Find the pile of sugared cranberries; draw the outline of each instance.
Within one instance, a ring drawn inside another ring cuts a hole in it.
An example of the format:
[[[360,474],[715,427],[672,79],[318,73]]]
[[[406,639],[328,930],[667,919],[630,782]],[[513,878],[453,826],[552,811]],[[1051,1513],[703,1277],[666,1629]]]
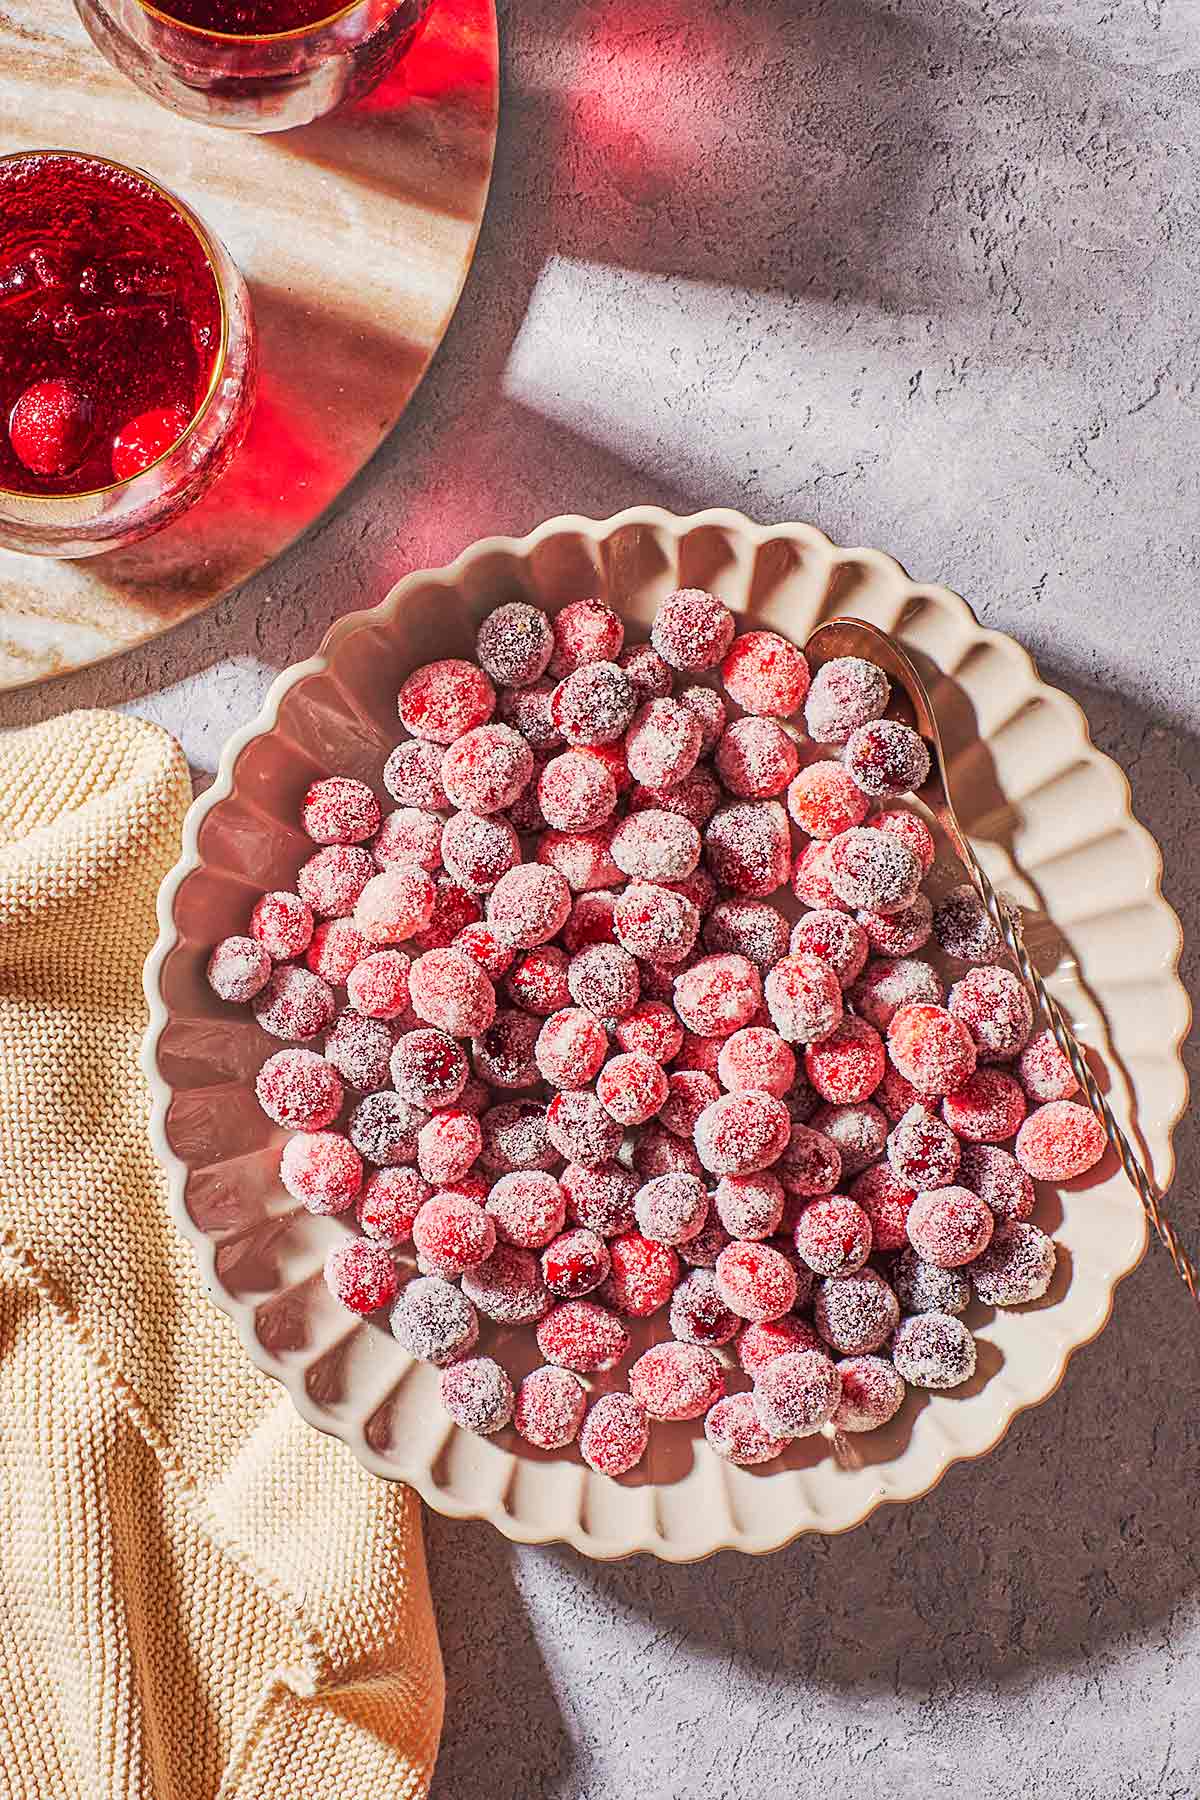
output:
[[[642,1459],[652,1420],[699,1420],[715,1454],[738,1466],[773,1461],[795,1437],[877,1429],[895,1417],[909,1385],[940,1390],[971,1380],[977,1359],[966,1308],[1036,1302],[1054,1278],[1055,1246],[1033,1221],[1037,1183],[1076,1180],[1098,1163],[1106,1143],[1063,1055],[1034,1012],[972,887],[924,894],[936,847],[924,817],[903,799],[930,771],[926,745],[888,714],[890,683],[873,664],[843,657],[811,674],[803,653],[771,630],[743,631],[717,596],[689,588],[664,599],[647,644],[625,645],[622,620],[599,599],[575,599],[556,615],[510,600],[481,621],[474,660],[448,658],[413,670],[397,695],[404,738],[381,769],[327,774],[304,793],[296,822],[313,849],[210,953],[207,979],[222,1002],[249,1007],[265,1036],[256,1092],[267,1119],[291,1135],[278,1147],[281,1189],[313,1214],[338,1217],[324,1270],[334,1300],[362,1315],[385,1309],[404,1351],[439,1368],[443,1406],[465,1431],[508,1431],[546,1452],[575,1445],[589,1468],[615,1478]],[[543,1361],[514,1386],[487,1326],[531,1332]]]

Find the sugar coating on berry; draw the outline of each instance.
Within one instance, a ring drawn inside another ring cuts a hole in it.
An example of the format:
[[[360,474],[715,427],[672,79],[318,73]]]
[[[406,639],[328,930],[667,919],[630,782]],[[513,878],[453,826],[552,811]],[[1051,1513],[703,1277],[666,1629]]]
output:
[[[615,659],[634,685],[641,701],[665,697],[671,693],[673,680],[671,668],[649,642],[625,647]]]
[[[542,1276],[549,1290],[558,1298],[580,1298],[598,1288],[610,1272],[611,1260],[606,1244],[599,1234],[585,1227],[575,1226],[556,1236],[543,1250],[541,1261]]]
[[[600,1072],[596,1084],[597,1097],[612,1117],[624,1126],[631,1127],[643,1124],[659,1112],[668,1095],[668,1079],[661,1065],[643,1052],[628,1052],[613,1057]]]
[[[870,802],[841,763],[823,760],[809,765],[792,780],[787,793],[788,812],[796,825],[810,837],[817,840],[830,840],[862,824]]]
[[[1009,1152],[989,1143],[968,1143],[963,1145],[957,1180],[981,1198],[997,1218],[1024,1221],[1032,1214],[1036,1197],[1032,1179]]]
[[[580,1373],[601,1372],[615,1367],[629,1347],[629,1334],[619,1318],[606,1307],[595,1301],[584,1299],[561,1302],[551,1307],[538,1326],[537,1335],[538,1349],[546,1362]]]
[[[536,1016],[516,1009],[500,1008],[487,1028],[471,1039],[471,1054],[476,1075],[494,1088],[522,1089],[536,1086],[540,1073],[534,1054],[541,1024]]]
[[[340,1214],[353,1204],[363,1181],[362,1158],[344,1136],[337,1132],[322,1131],[293,1136],[285,1146],[280,1161],[280,1178],[286,1191],[314,1214]]]
[[[869,949],[867,937],[861,925],[846,913],[830,909],[817,909],[804,914],[792,928],[788,947],[793,955],[812,955],[827,963],[837,976],[843,990],[851,987],[865,966]]]
[[[565,1219],[565,1195],[558,1181],[547,1171],[524,1170],[511,1172],[500,1177],[490,1189],[485,1209],[493,1220],[498,1241],[530,1249],[540,1249],[561,1233]]]
[[[725,1306],[712,1267],[696,1267],[681,1280],[672,1297],[669,1314],[671,1333],[679,1342],[720,1346],[730,1342],[737,1334],[742,1321]]]
[[[572,1372],[552,1366],[543,1366],[533,1370],[523,1378],[517,1391],[513,1422],[518,1434],[526,1441],[543,1450],[563,1449],[575,1441],[586,1411],[587,1399],[583,1385]]]
[[[435,886],[428,872],[414,865],[406,864],[385,869],[366,883],[360,893],[354,909],[354,922],[369,944],[381,946],[399,943],[428,925],[433,916],[436,894]]]
[[[629,1371],[629,1391],[652,1419],[684,1420],[698,1417],[724,1395],[724,1372],[713,1351],[705,1345],[687,1342],[665,1342],[650,1347],[634,1362]]]
[[[489,1257],[465,1271],[462,1278],[462,1290],[480,1312],[492,1322],[505,1326],[532,1325],[545,1317],[553,1304],[553,1299],[542,1278],[539,1258],[535,1252],[518,1246],[498,1243]]]
[[[498,696],[498,715],[502,721],[520,733],[537,753],[561,745],[564,741],[553,721],[550,708],[550,698],[557,684],[552,679],[542,678],[523,688],[505,687]]]
[[[782,1099],[789,1091],[796,1076],[796,1059],[788,1044],[771,1028],[760,1026],[745,1026],[724,1039],[718,1060],[718,1073],[722,1086],[731,1092],[753,1089]]]
[[[567,978],[568,956],[556,946],[545,944],[521,951],[511,964],[504,979],[505,992],[515,1006],[540,1018],[544,1018],[566,1007],[570,998]]]
[[[418,1135],[417,1165],[420,1171],[427,1179],[439,1186],[465,1175],[475,1163],[482,1145],[482,1133],[477,1116],[462,1109],[450,1108],[435,1113],[421,1129]]]
[[[828,873],[829,843],[814,839],[800,850],[791,869],[791,885],[794,895],[805,905],[816,909],[849,911],[831,885]]]
[[[1004,943],[999,929],[991,918],[980,896],[969,882],[951,889],[938,904],[933,914],[933,932],[946,955],[956,960],[976,964],[994,963],[1004,955]]]
[[[348,1085],[365,1094],[386,1087],[390,1080],[390,1058],[394,1043],[394,1030],[384,1021],[366,1017],[351,1007],[339,1012],[326,1034],[323,1047],[324,1055]]]
[[[714,1271],[719,1256],[732,1240],[711,1206],[708,1217],[701,1231],[678,1247],[678,1254],[683,1262],[690,1266]]]
[[[931,1311],[903,1319],[892,1340],[892,1359],[897,1372],[911,1385],[936,1390],[953,1388],[969,1380],[974,1373],[976,1364],[976,1348],[973,1336],[958,1318],[945,1313]]]
[[[676,1070],[669,1075],[667,1097],[658,1116],[667,1130],[679,1137],[691,1139],[701,1113],[720,1096],[720,1086],[714,1077],[700,1070]]]
[[[771,1360],[758,1376],[753,1393],[753,1402],[763,1428],[775,1436],[792,1438],[810,1435],[830,1421],[841,1397],[841,1380],[830,1358],[818,1351],[805,1350],[786,1353]]]
[[[894,1014],[888,1029],[888,1053],[895,1067],[923,1095],[939,1097],[959,1089],[975,1069],[976,1055],[974,1043],[965,1025],[940,1005],[916,1004],[902,1007]]]
[[[961,1158],[961,1149],[956,1135],[943,1120],[923,1106],[917,1105],[908,1110],[894,1126],[887,1143],[888,1160],[895,1175],[905,1186],[919,1191],[946,1186],[955,1181]]]
[[[884,719],[877,719],[857,727],[847,741],[844,752],[845,766],[865,794],[876,800],[892,799],[920,789],[928,779],[931,765],[929,750],[917,732],[907,725]]]
[[[343,1086],[336,1070],[325,1058],[312,1051],[300,1049],[288,1049],[276,1053],[264,1062],[256,1079],[255,1090],[260,1107],[274,1123],[292,1130],[319,1131],[333,1122],[343,1104]]]
[[[791,858],[791,843],[786,812],[777,800],[760,801],[737,801],[716,811],[704,831],[704,855],[710,871],[718,883],[743,897],[762,899],[787,882]]]
[[[610,889],[622,885],[622,873],[611,857],[611,841],[615,826],[611,821],[589,830],[556,831],[547,829],[538,836],[536,862],[555,870],[563,876],[572,892],[581,896],[599,889]],[[575,932],[564,936],[568,949],[579,947],[579,939]]]
[[[724,1396],[711,1407],[705,1418],[705,1436],[712,1450],[725,1461],[740,1467],[754,1466],[774,1460],[786,1447],[788,1439],[768,1432],[760,1420],[751,1393],[742,1392]]]
[[[926,1104],[926,1099],[895,1067],[890,1060],[871,1103],[878,1108],[890,1122],[895,1123],[913,1104]]]
[[[724,1303],[743,1320],[760,1321],[776,1319],[789,1312],[795,1303],[797,1294],[797,1278],[791,1263],[775,1248],[761,1242],[733,1241],[718,1257],[715,1270],[716,1278]]]
[[[512,1420],[515,1398],[511,1380],[502,1366],[492,1358],[480,1356],[451,1363],[442,1373],[439,1392],[443,1408],[461,1429],[480,1435],[492,1435],[505,1427]]]
[[[747,713],[785,718],[802,707],[810,685],[810,673],[804,656],[796,647],[774,632],[753,631],[736,638],[721,664],[721,678],[726,691]]]
[[[623,1129],[604,1108],[594,1092],[583,1090],[562,1090],[553,1097],[546,1110],[546,1128],[551,1144],[565,1159],[596,1168],[613,1159],[622,1144]]]
[[[501,941],[486,923],[476,922],[466,926],[457,934],[449,947],[477,963],[493,981],[500,979],[512,965],[516,954],[514,949]]]
[[[639,1000],[636,1006],[613,1026],[613,1036],[623,1052],[644,1054],[662,1065],[668,1063],[678,1054],[683,1042],[683,1028],[670,1006],[660,1000]]]
[[[420,738],[412,738],[397,745],[390,754],[384,767],[383,784],[397,804],[435,810],[447,809],[449,803],[440,779],[440,773],[444,752],[441,742],[436,743]]]
[[[767,976],[763,988],[765,1001],[776,1030],[783,1039],[793,1043],[814,1043],[829,1035],[841,1021],[844,1009],[841,986],[835,971],[818,956],[802,953],[788,955],[775,965]]]
[[[497,723],[481,725],[455,739],[446,751],[441,770],[441,780],[451,804],[461,810],[481,815],[493,814],[512,804],[527,786],[533,775],[533,751],[523,738],[509,726]]]
[[[748,1241],[768,1238],[779,1228],[784,1208],[784,1191],[779,1179],[765,1171],[748,1174],[722,1176],[716,1188],[713,1202],[721,1224],[732,1239]]]
[[[749,1322],[743,1328],[736,1344],[738,1361],[745,1373],[756,1380],[766,1365],[781,1355],[804,1351],[821,1351],[821,1341],[810,1324],[789,1312],[775,1319]]]
[[[678,1171],[699,1176],[703,1175],[703,1165],[691,1141],[687,1141],[660,1127],[656,1119],[641,1130],[634,1143],[632,1160],[635,1171],[646,1181],[660,1175]]]
[[[1019,1054],[1033,1029],[1033,1006],[1027,990],[1013,973],[997,965],[970,968],[951,988],[947,1004],[950,1011],[966,1025],[974,1040],[980,1062],[1011,1061]]]
[[[575,746],[598,746],[610,744],[624,737],[638,708],[637,692],[629,678],[613,661],[597,661],[583,665],[561,680],[551,696],[550,707],[553,722],[568,744]]]
[[[511,602],[494,609],[482,622],[476,635],[476,656],[480,666],[498,687],[523,688],[533,684],[545,672],[556,645],[549,617],[539,609],[522,602]]]
[[[814,1320],[818,1333],[825,1343],[842,1355],[861,1355],[875,1351],[887,1342],[899,1321],[901,1309],[895,1292],[879,1273],[869,1266],[847,1274],[823,1279],[817,1285],[814,1297]]]
[[[444,659],[421,666],[406,679],[399,691],[398,712],[403,727],[414,738],[428,740],[437,745],[447,745],[490,719],[496,705],[495,689],[485,672],[472,663],[461,659]],[[390,792],[396,792],[391,782],[387,782]]]
[[[629,1471],[641,1461],[648,1443],[648,1424],[646,1414],[640,1404],[626,1393],[614,1392],[601,1395],[590,1408],[579,1435],[580,1454],[588,1467],[600,1474],[616,1477]]]
[[[616,804],[616,787],[611,771],[597,758],[570,750],[550,759],[543,767],[537,781],[538,802],[547,825],[556,831],[589,831],[609,818]]]
[[[992,1236],[995,1222],[991,1211],[977,1195],[957,1184],[920,1192],[908,1214],[907,1229],[910,1242],[923,1260],[942,1268],[958,1268],[971,1261],[985,1249]]]
[[[366,1236],[390,1249],[400,1248],[411,1240],[413,1222],[422,1205],[433,1196],[433,1187],[412,1167],[376,1169],[364,1183],[357,1202],[356,1215],[360,1227]]]
[[[961,1139],[973,1142],[1000,1143],[1012,1138],[1019,1129],[1028,1109],[1024,1092],[1016,1078],[1003,1069],[987,1067],[978,1069],[942,1101],[942,1111],[946,1122]]]
[[[420,1019],[453,1037],[479,1036],[492,1023],[496,1008],[494,987],[481,968],[458,952],[445,949],[428,951],[412,964],[409,976],[410,1005]]]
[[[858,727],[882,716],[890,699],[890,685],[883,670],[861,657],[834,658],[813,673],[805,704],[805,719],[809,735],[816,743],[843,745]]]
[[[754,964],[762,977],[786,954],[788,947],[788,922],[775,907],[757,900],[723,900],[715,906],[704,921],[703,936],[705,947],[714,954],[731,953],[743,956]]]
[[[889,1359],[872,1355],[856,1355],[839,1362],[837,1370],[842,1386],[842,1394],[832,1418],[833,1427],[842,1432],[858,1432],[874,1430],[886,1424],[896,1415],[903,1403],[906,1391],[905,1383]]]
[[[566,881],[557,870],[539,865],[523,864],[506,873],[491,892],[487,904],[487,920],[500,938],[518,948],[531,948],[555,937],[564,924],[571,910],[571,893]]]
[[[691,685],[681,689],[675,697],[698,717],[702,729],[701,756],[707,756],[713,751],[726,727],[727,709],[721,696],[715,689],[701,685]]]
[[[560,678],[587,664],[614,660],[624,644],[624,626],[619,616],[598,599],[584,599],[564,606],[551,621],[554,643],[549,669],[551,674]]]
[[[432,915],[428,925],[414,932],[412,942],[420,952],[448,948],[458,933],[467,925],[482,919],[482,908],[477,897],[458,884],[448,873],[443,872],[434,877],[434,902]]]
[[[1067,1057],[1058,1044],[1048,1027],[1032,1036],[1017,1059],[1016,1073],[1029,1099],[1040,1103],[1069,1099],[1078,1092],[1079,1084]]]
[[[897,835],[917,857],[924,873],[928,873],[935,859],[936,847],[932,833],[925,821],[918,813],[904,808],[888,808],[877,813],[866,821],[869,828]]]
[[[733,721],[724,732],[716,748],[715,758],[716,768],[727,791],[740,798],[759,800],[771,798],[783,792],[796,774],[799,764],[799,752],[795,741],[775,719],[750,715]]]
[[[1104,1155],[1107,1145],[1103,1127],[1097,1117],[1086,1107],[1070,1100],[1049,1102],[1032,1112],[1021,1127],[1016,1140],[1015,1155],[1022,1168],[1035,1180],[1054,1182],[1071,1180],[1088,1172]]]
[[[328,846],[301,865],[297,875],[297,886],[300,896],[317,916],[339,917],[351,914],[363,889],[379,870],[370,852],[360,846]]]
[[[828,878],[837,896],[851,909],[887,914],[909,907],[917,897],[921,878],[921,867],[914,854],[897,837],[857,827],[845,831],[831,840],[827,865]]]
[[[1034,1225],[1026,1222],[1007,1220],[998,1224],[989,1245],[970,1267],[970,1277],[978,1297],[986,1304],[1008,1307],[1025,1304],[1042,1297],[1049,1287],[1057,1263],[1054,1242]]]
[[[454,1105],[469,1078],[466,1058],[458,1044],[444,1032],[432,1029],[418,1029],[407,1033],[397,1041],[391,1056],[391,1074],[394,1090],[412,1104],[428,1111]]]
[[[716,596],[701,589],[675,589],[659,606],[651,631],[651,644],[672,668],[682,672],[699,673],[719,664],[734,640],[735,624],[733,615]]]
[[[703,957],[677,977],[674,986],[674,1004],[676,1012],[686,1028],[699,1036],[724,1039],[748,1025],[763,1002],[763,987],[757,968],[744,956],[728,953]]]
[[[324,1279],[331,1293],[347,1309],[362,1317],[392,1303],[399,1284],[398,1272],[390,1254],[381,1246],[356,1237],[332,1247],[324,1263]]]
[[[334,776],[314,782],[306,792],[301,810],[301,823],[308,836],[321,845],[364,843],[379,830],[381,817],[379,802],[371,789],[363,782],[344,776]]]
[[[669,1245],[648,1239],[637,1231],[617,1235],[609,1241],[611,1271],[600,1291],[601,1297],[623,1314],[635,1317],[647,1317],[668,1304],[679,1279],[680,1266],[676,1251]]]
[[[482,1167],[495,1175],[525,1169],[551,1169],[557,1161],[557,1154],[549,1139],[546,1123],[546,1107],[537,1101],[521,1100],[492,1106],[480,1116],[483,1144],[479,1159]]]
[[[613,1021],[632,1012],[640,997],[640,975],[636,958],[619,944],[600,943],[585,947],[570,959],[566,973],[566,982],[570,997],[577,1005],[602,1020]]]
[[[857,1272],[867,1260],[873,1245],[870,1219],[860,1206],[847,1196],[832,1195],[813,1200],[803,1209],[795,1226],[794,1246],[803,1261],[816,1274],[824,1276],[842,1276]]]
[[[285,891],[276,891],[262,895],[252,910],[249,925],[250,934],[267,952],[273,961],[285,961],[303,954],[309,943],[314,927],[313,910],[300,895]]]
[[[634,956],[653,962],[676,963],[687,957],[696,941],[700,922],[698,910],[691,900],[657,883],[633,881],[616,900],[612,916],[613,928],[622,947]]]
[[[884,1153],[888,1129],[887,1119],[876,1105],[869,1101],[845,1106],[825,1104],[813,1115],[811,1127],[832,1140],[839,1152],[844,1177],[853,1177]]]
[[[661,810],[649,810],[629,815],[618,824],[611,839],[610,850],[613,860],[625,875],[637,881],[655,883],[684,878],[696,868],[700,856],[701,838],[697,827],[678,814]]]
[[[709,1197],[703,1181],[692,1174],[676,1171],[653,1178],[640,1188],[635,1199],[634,1208],[638,1229],[645,1238],[664,1244],[677,1245],[698,1234],[706,1222],[709,1210]]]
[[[307,967],[331,985],[343,985],[355,965],[367,954],[369,947],[356,926],[348,918],[335,918],[317,923],[304,958]]]
[[[697,829],[702,829],[721,802],[723,795],[721,786],[708,768],[698,765],[672,786],[634,785],[628,797],[628,813],[659,811],[672,812],[692,823]]]
[[[703,1166],[717,1175],[751,1173],[766,1169],[778,1161],[789,1142],[792,1122],[783,1102],[767,1093],[739,1092],[725,1095],[705,1109],[695,1126],[695,1145]]]
[[[683,780],[693,768],[699,756],[703,735],[700,721],[693,711],[672,698],[661,698],[643,702],[635,712],[624,739],[626,763],[633,780],[650,789],[666,789]]]
[[[373,1020],[388,1020],[397,1018],[408,1010],[410,997],[409,982],[412,961],[406,952],[395,948],[376,952],[361,959],[347,976],[347,995],[351,1004],[360,1015]]]
[[[934,970],[925,962],[910,958],[878,958],[870,962],[850,990],[850,999],[859,1015],[880,1031],[886,1031],[901,1008],[923,1005],[940,1005],[943,999],[943,989]]]
[[[788,1194],[803,1197],[817,1197],[832,1193],[839,1183],[842,1173],[842,1158],[837,1144],[823,1132],[797,1121],[791,1121],[788,1142],[774,1171]]]
[[[476,1310],[457,1286],[437,1276],[416,1276],[402,1288],[392,1308],[389,1321],[393,1337],[411,1357],[441,1367],[449,1366],[467,1354],[477,1343],[479,1328]]]
[[[957,1315],[965,1311],[970,1301],[971,1293],[970,1281],[962,1268],[944,1268],[924,1260],[908,1243],[891,1264],[890,1278],[903,1312],[910,1315],[933,1312]]]
[[[534,1054],[538,1069],[543,1078],[556,1087],[571,1089],[585,1088],[594,1078],[607,1056],[608,1038],[604,1027],[592,1013],[582,1008],[564,1008],[547,1019],[540,1029],[535,1044]]]
[[[871,1223],[873,1247],[876,1251],[887,1252],[903,1249],[908,1243],[906,1224],[908,1212],[916,1197],[916,1191],[902,1183],[888,1163],[879,1163],[861,1172],[850,1185],[849,1195],[864,1211]]]
[[[494,816],[486,817],[470,812],[459,812],[450,818],[440,830],[440,857],[450,875],[472,894],[489,892],[503,875],[520,864],[521,852],[517,833],[506,819]]]
[[[569,1163],[561,1174],[560,1183],[566,1198],[568,1219],[606,1239],[630,1233],[635,1229],[634,1199],[642,1183],[637,1175],[614,1160],[591,1170],[578,1163]]]
[[[877,1087],[886,1066],[886,1050],[878,1031],[862,1019],[845,1015],[832,1032],[817,1043],[809,1045],[805,1052],[805,1073],[813,1089],[827,1102],[849,1106],[868,1099]]]
[[[276,1038],[305,1042],[324,1032],[333,1019],[337,1009],[333,990],[327,983],[307,969],[291,964],[280,964],[275,967],[264,985],[254,997],[251,1004],[255,1018],[261,1029]]]
[[[226,938],[216,945],[209,958],[206,971],[208,983],[219,998],[229,1002],[243,1004],[250,1001],[266,984],[271,974],[272,962],[267,949],[255,938],[235,935]]]
[[[882,957],[905,957],[924,947],[932,933],[933,909],[928,896],[919,892],[910,904],[886,915],[866,909],[859,910],[857,917],[872,953]]]
[[[428,1115],[390,1091],[368,1094],[356,1106],[350,1117],[347,1129],[351,1141],[365,1159],[379,1168],[415,1164],[418,1134]]]
[[[477,1202],[436,1193],[418,1212],[413,1223],[413,1241],[423,1266],[429,1271],[450,1279],[489,1257],[497,1244],[494,1221]]]

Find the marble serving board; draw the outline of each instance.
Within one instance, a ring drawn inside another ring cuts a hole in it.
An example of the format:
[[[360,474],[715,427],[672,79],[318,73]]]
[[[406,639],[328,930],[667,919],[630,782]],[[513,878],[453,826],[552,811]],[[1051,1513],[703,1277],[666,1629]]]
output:
[[[494,0],[437,0],[419,42],[383,85],[356,106],[292,132],[260,137],[195,124],[161,108],[114,71],[91,45],[68,0],[0,0],[0,152],[58,146],[93,151],[140,166],[180,193],[223,238],[248,279],[259,324],[262,368],[260,396],[247,442],[226,478],[181,522],[138,545],[73,563],[0,551],[0,688],[13,688],[94,662],[161,633],[213,603],[279,554],[329,507],[393,428],[442,338],[469,269],[489,186],[499,92]]]

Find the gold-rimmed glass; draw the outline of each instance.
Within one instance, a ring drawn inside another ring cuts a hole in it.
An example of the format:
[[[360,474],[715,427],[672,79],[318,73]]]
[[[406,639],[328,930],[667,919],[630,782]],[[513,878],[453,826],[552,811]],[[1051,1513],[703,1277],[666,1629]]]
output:
[[[353,0],[323,17],[287,30],[242,34],[175,17],[169,7],[146,0],[75,0],[76,8],[93,42],[120,71],[166,107],[203,122],[259,133],[280,131],[308,123],[374,87],[413,43],[432,0]]]
[[[97,204],[105,197],[98,171],[127,174],[166,204],[196,237],[215,286],[220,322],[219,338],[205,392],[182,433],[150,463],[128,477],[71,492],[69,481],[47,492],[0,486],[0,547],[73,559],[116,548],[156,532],[191,507],[227,467],[247,430],[256,385],[257,349],[252,309],[245,282],[224,245],[184,201],[145,172],[103,157],[56,148],[0,156],[0,166],[26,164],[46,181],[49,198],[58,164],[68,165],[77,180],[97,171]]]

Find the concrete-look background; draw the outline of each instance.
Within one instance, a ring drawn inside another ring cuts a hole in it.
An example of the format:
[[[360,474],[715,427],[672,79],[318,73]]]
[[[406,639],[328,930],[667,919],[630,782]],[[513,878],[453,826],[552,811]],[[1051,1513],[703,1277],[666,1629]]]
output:
[[[1088,711],[1095,739],[1129,771],[1137,810],[1165,848],[1167,890],[1190,935],[1184,978],[1195,989],[1200,938],[1200,543],[1200,0],[513,0],[503,11],[505,93],[494,189],[475,268],[454,326],[407,416],[335,514],[275,567],[209,616],[114,664],[0,703],[0,723],[15,724],[80,704],[125,704],[174,728],[202,776],[277,669],[312,650],[332,617],[375,600],[407,568],[443,561],[482,532],[521,531],[562,509],[603,514],[634,501],[736,505],[761,518],[811,518],[838,540],[888,548],[919,578],[946,580],[969,597],[987,623],[1015,633]],[[725,1800],[793,1794],[852,1800],[941,1793],[1001,1800],[1191,1800],[1200,1791],[1199,1322],[1161,1254],[1153,1253],[1118,1293],[1113,1323],[1073,1364],[1063,1388],[982,1463],[956,1467],[932,1496],[834,1541],[810,1539],[759,1563],[723,1555],[699,1567],[589,1566],[569,1551],[515,1551],[488,1529],[431,1519],[427,1536],[451,1692],[435,1800]],[[1200,1241],[1200,1125],[1182,1127],[1175,1212]]]

